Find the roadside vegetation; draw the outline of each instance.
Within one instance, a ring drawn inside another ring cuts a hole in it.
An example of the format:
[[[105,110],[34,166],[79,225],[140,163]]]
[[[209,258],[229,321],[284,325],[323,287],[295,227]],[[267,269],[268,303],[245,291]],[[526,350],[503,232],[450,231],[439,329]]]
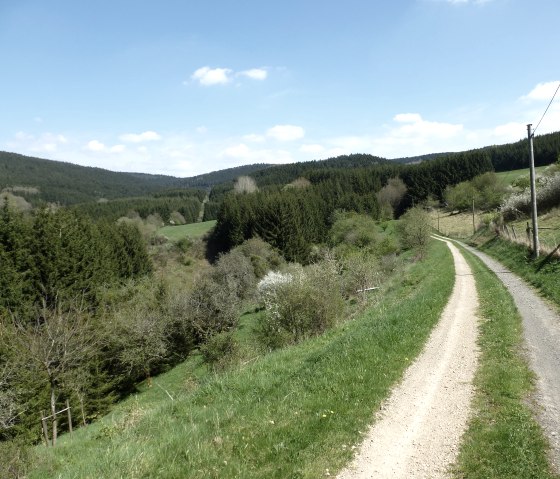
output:
[[[522,345],[523,341],[521,319],[507,290],[494,274],[485,267],[480,260],[463,248],[462,253],[466,258],[475,274],[480,303],[481,320],[479,345],[481,350],[480,366],[475,379],[476,392],[473,417],[464,438],[454,472],[456,477],[464,479],[488,479],[510,477],[542,479],[559,477],[551,472],[547,458],[548,445],[539,426],[534,419],[530,398],[534,385],[534,378],[523,356]]]
[[[352,455],[353,445],[358,442],[390,388],[418,353],[445,305],[453,283],[452,259],[444,244],[433,242],[425,261],[410,263],[400,270],[399,278],[387,283],[372,309],[363,310],[350,321],[342,321],[322,335],[231,366],[225,371],[215,374],[206,372],[201,366],[202,356],[194,356],[177,368],[157,378],[157,387],[130,398],[116,408],[113,414],[74,434],[74,440],[65,435],[56,449],[39,448],[37,462],[42,466],[29,477],[191,477],[195,478],[242,477],[280,478],[291,477],[320,477],[337,471]],[[253,314],[247,325],[258,322],[262,312]]]

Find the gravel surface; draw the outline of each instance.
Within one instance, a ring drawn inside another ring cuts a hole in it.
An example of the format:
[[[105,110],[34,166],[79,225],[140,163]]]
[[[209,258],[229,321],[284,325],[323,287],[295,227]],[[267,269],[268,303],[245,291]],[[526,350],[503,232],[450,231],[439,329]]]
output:
[[[487,255],[466,245],[461,245],[479,257],[500,279],[509,290],[523,319],[524,338],[530,366],[537,377],[537,389],[535,398],[537,405],[537,418],[549,440],[551,447],[551,462],[556,471],[560,471],[560,316],[557,309],[538,296],[534,289],[498,262]]]
[[[476,316],[478,301],[474,278],[467,263],[454,245],[446,241],[453,255],[456,274],[453,292],[438,324],[434,329],[422,353],[406,372],[402,381],[394,390],[378,414],[376,422],[370,429],[356,456],[350,466],[339,474],[338,479],[385,478],[448,478],[447,468],[455,461],[462,435],[466,428],[470,413],[470,405],[474,392],[472,384],[478,361],[478,352],[476,344],[478,332],[478,320]]]

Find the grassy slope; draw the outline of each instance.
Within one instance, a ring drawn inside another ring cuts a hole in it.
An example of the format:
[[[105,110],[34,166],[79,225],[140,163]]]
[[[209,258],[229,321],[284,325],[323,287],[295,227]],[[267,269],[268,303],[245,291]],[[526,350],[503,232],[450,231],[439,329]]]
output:
[[[532,375],[521,354],[522,336],[521,319],[509,294],[501,282],[476,257],[463,251],[477,279],[477,287],[481,304],[480,313],[483,319],[479,344],[482,353],[481,366],[475,378],[476,396],[474,404],[475,415],[465,436],[455,473],[457,477],[486,479],[511,477],[520,478],[548,478],[557,477],[550,473],[545,453],[547,446],[541,430],[532,417],[531,411],[527,404],[527,399],[533,388]]]
[[[174,397],[174,402],[157,386],[119,405],[113,414],[74,434],[74,443],[64,437],[55,451],[38,448],[38,464],[43,464],[30,477],[91,478],[111,477],[212,478],[273,478],[322,477],[327,470],[336,471],[351,457],[351,445],[357,443],[371,421],[374,412],[413,358],[417,355],[441,312],[452,289],[454,273],[450,254],[443,243],[433,242],[428,259],[411,267],[393,286],[388,288],[376,307],[314,340],[270,354],[258,360],[219,375],[207,376],[196,357],[157,379],[157,383]]]
[[[188,225],[168,226],[164,226],[158,230],[158,234],[163,236],[172,241],[178,241],[183,238],[188,237],[193,239],[201,237],[205,234],[216,224],[215,220],[205,222],[186,224]]]

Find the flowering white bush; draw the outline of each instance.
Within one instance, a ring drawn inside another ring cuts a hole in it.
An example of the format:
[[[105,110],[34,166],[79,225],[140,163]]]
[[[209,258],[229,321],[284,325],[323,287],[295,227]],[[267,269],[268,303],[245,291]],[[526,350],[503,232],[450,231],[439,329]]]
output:
[[[294,277],[292,274],[269,271],[263,279],[260,280],[257,286],[258,297],[268,313],[276,318],[278,317],[278,299],[277,297],[281,286],[289,283],[293,281]]]
[[[540,209],[549,209],[560,205],[560,172],[552,176],[543,176],[537,178],[537,204]],[[523,214],[529,214],[531,207],[531,198],[530,189],[527,188],[521,192],[512,194],[504,202],[501,207],[501,211],[505,219],[513,219]]]
[[[332,325],[341,313],[343,304],[340,289],[340,277],[328,260],[303,268],[296,264],[286,273],[270,272],[260,281],[257,288],[261,302],[265,308],[265,313],[261,320],[260,329],[262,341],[270,348],[278,347],[288,343],[297,342],[306,337],[319,334]]]

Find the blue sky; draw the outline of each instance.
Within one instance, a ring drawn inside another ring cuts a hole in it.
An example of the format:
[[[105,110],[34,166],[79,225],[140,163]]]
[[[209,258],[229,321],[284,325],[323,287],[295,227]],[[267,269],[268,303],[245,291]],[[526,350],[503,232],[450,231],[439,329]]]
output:
[[[220,1],[158,0],[97,0],[91,3],[66,0],[0,0],[0,150],[116,170],[189,176],[248,163],[283,163],[325,158],[347,153],[368,153],[389,158],[467,149],[525,138],[527,123],[537,124],[559,82],[560,8],[559,0],[346,0]],[[536,133],[560,131],[560,99],[556,99]]]

